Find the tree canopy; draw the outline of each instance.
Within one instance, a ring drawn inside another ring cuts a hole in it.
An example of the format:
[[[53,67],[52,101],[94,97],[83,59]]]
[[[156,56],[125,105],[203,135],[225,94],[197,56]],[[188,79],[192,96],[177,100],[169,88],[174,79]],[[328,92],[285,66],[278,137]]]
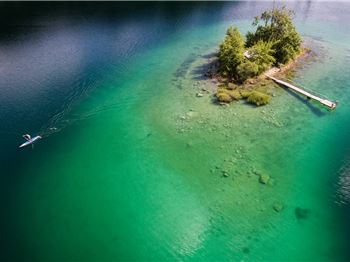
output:
[[[230,27],[227,31],[225,39],[220,45],[219,59],[220,61],[220,71],[224,76],[229,77],[237,81],[244,81],[249,78],[259,75],[265,71],[274,64],[284,64],[295,58],[300,51],[301,47],[301,38],[292,22],[293,16],[293,12],[284,7],[270,10],[264,12],[253,20],[253,26],[256,27],[256,32],[247,32],[245,41],[237,28]],[[244,57],[245,50],[249,55],[249,59]]]
[[[248,32],[246,36],[246,46],[250,47],[254,45],[260,41],[268,42],[272,43],[272,48],[274,51],[274,55],[276,62],[284,64],[295,57],[300,51],[301,42],[301,38],[294,25],[292,20],[294,15],[293,11],[289,10],[283,7],[279,9],[274,9],[263,12],[259,17],[255,17],[253,24],[253,26],[257,27],[255,33]]]
[[[275,63],[276,59],[273,55],[275,54],[275,50],[273,48],[273,44],[270,42],[265,42],[261,40],[260,39],[257,43],[248,49],[248,53],[250,54],[250,60],[255,63],[258,67],[258,74],[260,74],[270,68],[273,63]]]
[[[220,70],[223,75],[234,78],[237,78],[237,67],[243,62],[244,58],[244,40],[239,30],[235,27],[229,27],[226,33],[226,36],[224,40],[220,45],[220,49],[219,58],[221,62]]]

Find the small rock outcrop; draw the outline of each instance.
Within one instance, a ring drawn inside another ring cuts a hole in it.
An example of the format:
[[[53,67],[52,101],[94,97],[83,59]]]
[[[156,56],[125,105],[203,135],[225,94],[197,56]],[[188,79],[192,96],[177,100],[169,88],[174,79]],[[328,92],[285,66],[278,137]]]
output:
[[[298,220],[303,219],[307,219],[309,215],[310,211],[309,209],[302,208],[300,207],[296,207],[295,210],[295,215]]]
[[[274,211],[278,212],[282,211],[284,207],[283,203],[279,202],[277,202],[273,204],[273,207]]]
[[[266,174],[260,174],[259,177],[259,182],[262,184],[267,184],[269,182],[270,178],[270,176]]]

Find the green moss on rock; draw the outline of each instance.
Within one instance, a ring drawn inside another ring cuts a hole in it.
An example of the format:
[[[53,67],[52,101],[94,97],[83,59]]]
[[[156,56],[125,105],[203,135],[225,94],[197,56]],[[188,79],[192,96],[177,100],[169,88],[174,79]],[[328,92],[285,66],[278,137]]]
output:
[[[241,90],[240,93],[243,99],[246,99],[251,95],[252,91],[246,90]]]
[[[310,211],[311,210],[299,207],[296,207],[295,210],[295,215],[297,219],[304,219],[308,218]]]
[[[219,102],[228,103],[232,102],[234,100],[240,100],[242,97],[239,91],[237,90],[230,90],[223,88],[219,88],[217,91],[216,96]]]
[[[227,91],[230,96],[235,100],[239,100],[243,98],[242,97],[239,91],[237,90],[229,90]]]
[[[216,96],[219,102],[225,103],[229,103],[233,101],[233,99],[228,93],[224,92],[217,92]]]
[[[247,99],[248,102],[255,105],[260,106],[268,104],[270,100],[270,96],[266,94],[262,93],[258,91],[253,91],[249,96]]]
[[[270,176],[266,174],[260,174],[259,181],[261,184],[267,184],[270,179]]]
[[[278,212],[282,211],[284,207],[283,203],[279,202],[277,202],[273,204],[273,209],[277,212]]]

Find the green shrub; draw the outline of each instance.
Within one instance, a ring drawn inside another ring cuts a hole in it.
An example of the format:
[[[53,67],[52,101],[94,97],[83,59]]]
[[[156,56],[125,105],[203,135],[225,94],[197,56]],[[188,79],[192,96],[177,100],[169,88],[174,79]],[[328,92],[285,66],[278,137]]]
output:
[[[236,79],[237,77],[237,66],[243,62],[244,58],[244,40],[242,36],[237,28],[230,27],[227,31],[226,36],[224,40],[220,45],[219,50],[219,59],[221,63],[220,66],[220,71],[223,76],[229,76]]]
[[[222,93],[226,92],[226,86],[220,86],[217,90],[217,95],[218,93]]]
[[[217,86],[220,88],[226,88],[228,86],[226,84],[222,83],[221,83]]]
[[[242,97],[239,91],[240,90],[229,90],[227,91],[230,96],[235,100],[239,100],[243,98]]]
[[[246,35],[246,47],[251,47],[260,41],[269,42],[273,43],[272,48],[274,51],[273,55],[277,63],[287,63],[289,60],[294,58],[296,54],[300,53],[301,42],[301,38],[294,25],[292,20],[294,15],[293,11],[289,10],[284,7],[280,8],[276,8],[264,12],[259,16],[254,19],[253,26],[257,27],[255,32],[248,32]]]
[[[228,93],[224,92],[218,92],[216,95],[217,98],[219,102],[228,103],[232,102],[233,100],[233,99]]]
[[[271,67],[271,66],[275,61],[275,59],[273,55],[275,52],[272,48],[273,44],[272,42],[264,42],[260,39],[257,43],[250,48],[248,50],[251,57],[249,60],[253,62],[253,63],[257,65],[257,75],[261,74],[262,73]]]
[[[259,69],[257,65],[251,61],[250,60],[246,60],[246,61],[240,64],[237,68],[237,72],[239,81],[243,82],[248,79],[254,77],[258,75]]]
[[[266,94],[257,91],[253,91],[249,96],[247,100],[249,103],[254,104],[258,106],[260,106],[268,104],[270,100],[270,96]]]
[[[221,102],[228,103],[233,101],[234,100],[238,100],[242,99],[242,98],[241,94],[239,90],[230,90],[222,88],[220,88],[217,90],[216,97],[217,97],[219,102]]]
[[[246,99],[251,95],[252,91],[246,90],[241,90],[240,93],[243,99]]]
[[[277,61],[281,64],[285,64],[296,57],[300,51],[300,49],[298,48],[292,47],[294,46],[289,43],[286,43],[286,41],[284,42],[279,42],[277,43],[275,48],[276,50],[275,57],[276,55],[276,61]]]
[[[293,23],[293,12],[283,7],[281,8],[275,8],[264,12],[254,20],[253,25],[256,29],[255,32],[248,32],[246,35],[246,43],[238,29],[234,27],[230,27],[227,31],[224,41],[220,45],[219,55],[220,65],[219,71],[221,76],[230,78],[239,82],[243,82],[248,79],[260,75],[274,64],[284,64],[295,58],[300,53],[301,45],[301,38]],[[245,47],[250,56],[247,60],[244,56]],[[236,89],[232,86],[228,86],[228,89]]]

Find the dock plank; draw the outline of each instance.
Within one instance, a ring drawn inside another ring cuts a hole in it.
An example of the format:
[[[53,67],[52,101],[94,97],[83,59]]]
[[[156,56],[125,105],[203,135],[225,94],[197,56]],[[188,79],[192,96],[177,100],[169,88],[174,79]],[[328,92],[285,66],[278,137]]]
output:
[[[303,89],[286,82],[278,79],[274,77],[269,74],[266,74],[264,75],[277,83],[289,88],[293,90],[298,93],[303,95],[310,99],[317,101],[330,109],[335,109],[337,105],[336,103],[322,98],[310,93]]]

